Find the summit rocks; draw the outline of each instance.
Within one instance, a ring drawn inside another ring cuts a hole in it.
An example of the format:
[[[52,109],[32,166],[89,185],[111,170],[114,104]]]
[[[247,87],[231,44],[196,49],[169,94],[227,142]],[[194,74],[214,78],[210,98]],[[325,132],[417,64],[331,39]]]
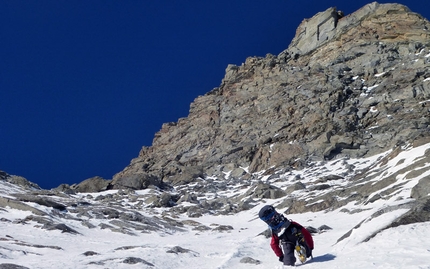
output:
[[[267,55],[263,57],[249,57],[241,66],[229,65],[220,86],[191,102],[188,118],[180,118],[177,122],[165,123],[155,137],[151,146],[142,148],[139,155],[122,171],[115,175],[111,183],[112,188],[123,188],[142,189],[151,185],[162,188],[171,185],[187,184],[209,176],[225,177],[226,173],[235,178],[249,179],[258,173],[309,167],[310,162],[346,157],[368,157],[414,141],[429,141],[430,105],[430,22],[401,4],[379,4],[375,2],[367,5],[354,13],[345,16],[334,7],[301,22],[289,47],[278,55]]]

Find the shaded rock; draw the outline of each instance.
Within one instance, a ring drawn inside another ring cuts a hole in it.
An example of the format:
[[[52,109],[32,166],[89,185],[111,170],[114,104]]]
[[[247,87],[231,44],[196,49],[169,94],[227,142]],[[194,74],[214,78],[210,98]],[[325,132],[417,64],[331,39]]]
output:
[[[211,228],[207,226],[203,225],[200,225],[195,227],[191,230],[198,231],[207,231],[211,230]]]
[[[205,211],[205,210],[199,207],[196,206],[192,206],[187,209],[187,216],[193,218],[197,218],[202,216],[203,215],[203,211]]]
[[[163,192],[160,197],[160,200],[158,202],[158,206],[161,207],[171,207],[175,205],[175,200],[177,200],[176,197],[175,197],[169,193],[165,192]]]
[[[44,224],[42,225],[49,224],[53,224],[53,223],[52,219],[47,216],[46,217],[44,216],[30,215],[25,218],[24,221],[34,221],[40,224]]]
[[[178,204],[184,202],[194,203],[196,204],[198,203],[197,196],[195,194],[185,193],[177,202]]]
[[[245,170],[242,168],[235,168],[235,169],[231,171],[230,176],[230,177],[235,178],[240,178],[246,174],[247,174]]]
[[[327,175],[329,176],[325,176],[320,178],[316,181],[314,182],[317,183],[324,183],[328,181],[343,179],[343,177],[338,175]]]
[[[237,208],[239,211],[248,210],[254,207],[255,205],[252,203],[256,202],[252,199],[251,198],[247,199],[240,199],[238,203],[237,204]]]
[[[11,208],[25,211],[29,211],[33,213],[34,214],[41,216],[46,215],[46,213],[40,210],[30,206],[26,204],[12,199],[0,197],[0,208],[10,207]]]
[[[88,263],[91,265],[93,264],[96,265],[104,265],[106,261],[93,261]]]
[[[386,228],[396,227],[402,225],[410,224],[420,222],[426,222],[430,221],[430,197],[428,196],[419,200],[412,206],[411,210],[406,213],[397,219],[391,224]]]
[[[263,233],[261,233],[257,235],[261,235],[265,237],[266,238],[271,238],[272,234],[272,232],[270,228],[267,228],[267,229],[262,232]]]
[[[250,188],[245,194],[246,197],[257,198],[262,198],[277,199],[282,197],[288,194],[284,191],[274,186],[260,182],[253,188]]]
[[[306,228],[311,234],[315,234],[319,232],[319,230],[311,226],[307,226]]]
[[[234,230],[234,228],[232,226],[228,225],[220,225],[215,228],[211,230],[216,231],[224,232]]]
[[[199,257],[198,253],[195,252],[189,249],[186,249],[179,246],[176,246],[166,251],[166,253],[172,253],[176,254],[187,253],[193,253],[193,255],[197,257],[198,255]]]
[[[287,194],[291,194],[293,192],[297,190],[301,190],[306,189],[306,185],[301,182],[297,182],[287,187],[286,192]]]
[[[98,218],[106,218],[108,219],[119,218],[121,214],[118,210],[111,208],[100,208],[102,209],[94,210],[93,213],[97,214]]]
[[[250,257],[243,257],[240,261],[240,263],[253,264],[257,265],[262,263],[261,262],[261,261],[254,259]]]
[[[185,249],[181,247],[177,246],[176,246],[174,247],[173,248],[166,251],[166,253],[176,253],[174,254],[183,253],[187,253],[191,251],[189,249]]]
[[[58,192],[62,192],[66,194],[76,194],[76,191],[73,189],[72,188],[69,184],[61,184],[57,187],[52,189],[54,191]]]
[[[0,171],[0,180],[6,180],[9,176],[9,174],[1,170]]]
[[[158,194],[150,194],[152,195],[148,195],[144,202],[148,205],[154,207],[159,207],[159,202],[160,198]]]
[[[166,216],[163,216],[163,218],[161,218],[172,226],[177,227],[184,227],[184,224],[178,220],[173,219]]]
[[[174,194],[170,192],[164,191],[160,193],[159,192],[155,192],[145,195],[144,203],[151,207],[172,207],[176,205],[178,200],[180,200],[179,195],[175,193],[176,194]]]
[[[60,224],[56,224],[46,223],[42,228],[49,230],[59,230],[63,233],[80,234],[80,233],[66,225],[61,223]]]
[[[1,264],[0,265],[0,269],[30,269],[27,267],[18,265],[9,263],[3,263]]]
[[[4,180],[12,184],[19,186],[28,190],[40,190],[41,188],[35,183],[29,181],[25,178],[20,176],[13,175],[9,175],[7,172],[0,170],[0,180]]]
[[[96,201],[102,201],[107,203],[108,202],[115,201],[114,196],[114,195],[109,193],[109,194],[104,195],[100,195],[93,199]],[[91,195],[87,196],[91,199],[92,197]]]
[[[178,185],[187,184],[191,182],[193,182],[197,179],[202,178],[204,177],[203,168],[200,166],[196,166],[192,166],[182,167],[180,173],[175,179],[171,181],[173,185]]]
[[[97,226],[101,228],[99,229],[106,229],[115,230],[115,227],[111,226],[113,225],[104,224],[106,223],[101,223]]]
[[[327,184],[318,184],[320,185],[315,185],[308,187],[309,192],[310,191],[314,191],[325,190],[331,188],[331,185]]]
[[[82,255],[86,256],[90,256],[101,255],[99,253],[92,251],[87,251],[82,254]]]
[[[76,191],[77,192],[85,193],[92,192],[98,192],[102,191],[107,190],[112,180],[106,180],[101,177],[97,176],[85,180],[77,184],[75,184],[70,187],[71,189]]]
[[[323,225],[319,227],[318,230],[320,232],[327,231],[328,230],[332,230],[332,228],[326,225]]]
[[[6,178],[6,180],[10,183],[20,186],[26,189],[38,190],[42,189],[35,183],[31,182],[24,178],[25,177],[11,175]]]
[[[411,197],[415,199],[419,199],[427,197],[430,195],[430,176],[427,176],[419,180],[418,184],[413,187],[411,191]]]
[[[129,257],[125,259],[121,262],[123,263],[130,264],[136,264],[140,263],[148,266],[154,266],[154,264],[148,262],[140,258],[133,257]]]
[[[63,204],[54,201],[46,197],[40,196],[41,195],[21,194],[12,194],[16,197],[21,201],[26,202],[33,202],[43,206],[50,207],[61,211],[66,210],[67,207]]]
[[[116,251],[121,250],[128,250],[138,248],[138,246],[122,246],[124,247],[120,247],[115,249]]]
[[[15,242],[16,245],[24,246],[28,247],[39,248],[45,248],[57,250],[64,250],[60,247],[56,246],[43,245],[37,244],[31,244],[23,242]]]
[[[163,185],[162,181],[157,176],[150,174],[144,173],[140,173],[138,174],[128,175],[124,175],[120,174],[115,176],[111,183],[114,189],[124,189],[122,188],[136,190],[145,189],[149,187],[150,186],[162,187]]]

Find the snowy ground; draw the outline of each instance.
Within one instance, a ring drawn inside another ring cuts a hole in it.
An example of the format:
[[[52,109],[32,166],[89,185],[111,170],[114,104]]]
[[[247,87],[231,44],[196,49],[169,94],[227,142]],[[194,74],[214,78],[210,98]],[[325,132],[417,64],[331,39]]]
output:
[[[192,231],[177,233],[173,235],[145,234],[130,236],[99,229],[82,229],[83,236],[31,228],[27,225],[19,225],[0,221],[1,236],[0,241],[0,252],[14,260],[0,258],[0,263],[13,263],[32,268],[189,268],[284,268],[270,249],[269,239],[257,235],[266,229],[264,222],[256,218],[257,208],[234,216],[214,217],[209,216],[198,219],[204,224],[210,225],[213,223],[233,226],[234,230],[227,232],[200,232]],[[324,224],[334,229],[314,236],[315,243],[314,260],[304,265],[298,264],[298,267],[326,269],[343,268],[430,268],[430,223],[419,223],[386,230],[366,243],[357,243],[368,234],[361,229],[336,245],[339,238],[357,224],[362,217],[358,214],[351,218],[350,214],[337,212],[322,212],[288,216],[304,225],[318,227]],[[121,262],[125,256],[141,258],[155,266],[144,266],[140,263],[134,265]],[[10,219],[25,217],[22,211],[12,211],[1,215]],[[59,247],[62,249],[28,247],[15,244],[19,242]],[[251,257],[262,262],[258,265],[239,263],[243,257]],[[191,252],[174,254],[165,252],[176,246],[191,250]],[[373,221],[372,225],[383,225],[389,220],[387,215],[382,219]],[[87,251],[94,251],[101,255],[89,256],[82,255]],[[90,262],[104,260],[104,265],[90,264]],[[390,218],[403,212],[392,212]]]
[[[61,219],[61,222],[81,233],[77,235],[41,229],[40,224],[31,221],[21,222],[31,213],[14,209],[0,210],[0,264],[16,264],[34,269],[41,268],[83,268],[190,268],[284,268],[272,251],[269,245],[270,240],[259,234],[266,230],[265,223],[258,219],[257,214],[260,208],[266,203],[275,205],[282,200],[265,200],[250,210],[227,216],[214,216],[208,215],[193,219],[208,227],[223,225],[233,226],[233,230],[223,231],[196,231],[189,226],[182,232],[168,231],[127,235],[97,228],[89,229],[72,219]],[[325,269],[346,268],[425,268],[430,269],[430,222],[412,224],[385,230],[363,244],[363,240],[378,230],[387,226],[393,220],[408,210],[400,209],[370,218],[373,213],[396,204],[401,204],[408,201],[411,188],[418,182],[417,178],[409,181],[396,195],[389,199],[381,199],[366,205],[349,204],[335,211],[300,214],[286,216],[305,226],[319,227],[325,224],[333,229],[314,235],[315,246],[313,260],[305,264],[298,263],[296,267]],[[409,161],[415,160],[424,155],[430,144],[403,152],[390,161],[395,164],[387,170],[386,175],[407,165]],[[246,256],[259,261],[259,265],[239,262]],[[127,257],[139,258],[150,264],[141,263],[124,262]],[[175,250],[176,245],[189,251],[184,254]],[[5,186],[0,186],[3,197],[7,197]],[[335,163],[329,163],[327,167],[333,170],[337,169]],[[337,242],[344,235],[352,230],[348,238]],[[179,220],[191,220],[184,216],[178,216]],[[97,253],[97,255],[83,255],[89,251]],[[401,175],[397,180],[405,180]],[[359,211],[350,215],[349,211]],[[424,172],[420,177],[428,175]],[[142,214],[149,215],[142,210]],[[360,223],[360,227],[353,230]],[[40,210],[45,210],[39,205]]]

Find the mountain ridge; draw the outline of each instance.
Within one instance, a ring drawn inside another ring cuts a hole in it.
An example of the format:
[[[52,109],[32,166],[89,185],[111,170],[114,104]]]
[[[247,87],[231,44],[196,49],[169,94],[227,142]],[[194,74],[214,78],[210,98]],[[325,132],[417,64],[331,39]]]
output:
[[[143,182],[151,182],[161,187],[162,182],[175,185],[191,182],[197,178],[213,174],[222,175],[221,168],[234,169],[241,176],[251,177],[253,173],[271,168],[305,167],[308,160],[320,160],[346,156],[356,157],[374,155],[394,147],[428,135],[428,110],[426,106],[430,96],[430,74],[428,70],[429,58],[424,52],[429,40],[429,22],[403,5],[395,4],[379,4],[374,2],[345,17],[333,19],[338,13],[335,8],[331,8],[302,23],[289,48],[277,56],[249,57],[241,66],[229,65],[221,85],[204,95],[197,97],[191,105],[188,117],[179,119],[176,123],[165,123],[155,135],[152,146],[142,148],[139,154],[125,169],[114,176],[112,183],[113,188],[131,187],[136,189],[149,185]],[[315,29],[323,17],[329,17],[332,23],[317,31],[327,39],[315,40]],[[306,36],[299,34],[307,27],[314,31]],[[249,173],[239,167],[248,167]]]

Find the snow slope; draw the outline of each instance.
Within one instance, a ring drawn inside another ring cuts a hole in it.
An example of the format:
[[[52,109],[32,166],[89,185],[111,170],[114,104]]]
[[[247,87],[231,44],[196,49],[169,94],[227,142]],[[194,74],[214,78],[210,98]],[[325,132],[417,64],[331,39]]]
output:
[[[213,223],[231,225],[235,229],[226,233],[188,231],[172,235],[144,234],[137,236],[124,235],[100,230],[82,230],[83,236],[39,229],[32,229],[29,225],[0,222],[1,237],[0,246],[0,262],[17,264],[31,268],[231,268],[284,268],[270,249],[269,240],[262,236],[255,236],[265,229],[264,223],[254,217],[258,208],[234,216],[220,217],[205,216],[201,222],[209,225]],[[331,269],[336,268],[430,268],[430,222],[418,223],[385,230],[366,243],[357,243],[356,240],[362,237],[361,232],[353,233],[353,239],[343,243],[336,244],[337,239],[354,226],[356,222],[349,214],[337,212],[317,213],[289,216],[300,223],[316,225],[325,224],[334,229],[314,236],[315,243],[314,260],[304,265],[298,264],[307,268]],[[123,263],[124,257],[139,257],[155,266]],[[251,257],[262,262],[258,265],[239,263],[243,257]],[[22,212],[12,210],[9,214],[1,214],[10,219],[24,217]],[[191,250],[189,253],[166,253],[176,246]],[[44,248],[31,247],[19,244],[20,242],[49,246]],[[94,251],[101,255],[87,256],[82,254],[87,251]],[[386,219],[377,220],[375,225],[385,225]],[[91,264],[103,260],[103,265]],[[393,216],[402,212],[392,212]]]
[[[225,229],[203,231],[195,230],[192,225],[185,226],[183,231],[166,230],[162,232],[140,233],[133,235],[113,232],[107,229],[94,228],[90,229],[83,226],[73,218],[60,219],[64,223],[81,234],[62,233],[57,230],[49,231],[41,228],[39,224],[25,218],[31,213],[10,208],[0,209],[0,264],[15,264],[30,268],[176,268],[284,268],[272,251],[269,245],[271,240],[260,234],[266,230],[265,223],[258,219],[257,214],[260,208],[265,204],[277,205],[281,200],[260,200],[252,209],[232,215],[208,215],[191,219],[211,228],[221,227]],[[418,182],[419,178],[413,178],[398,191],[396,195],[388,199],[380,199],[372,203],[358,205],[351,203],[334,211],[312,212],[287,216],[305,226],[319,227],[326,224],[330,229],[314,235],[315,246],[314,259],[303,265],[298,262],[297,267],[325,269],[346,268],[430,268],[430,222],[418,223],[383,230],[367,241],[362,242],[376,231],[385,227],[408,210],[401,207],[380,215],[374,214],[379,210],[408,202],[411,188]],[[420,147],[408,149],[386,164],[388,173],[393,173],[417,159],[429,149],[430,145],[425,145]],[[8,191],[23,191],[1,182],[0,192],[3,197],[8,197]],[[341,169],[333,162],[324,165],[324,169],[334,173]],[[371,165],[374,160],[350,160],[357,165]],[[253,259],[254,263],[244,263],[240,261],[247,257]],[[185,215],[179,215],[177,220],[191,220]],[[149,211],[142,207],[141,214],[149,216]],[[31,204],[41,210],[48,210],[42,206]],[[77,198],[81,198],[87,194],[76,194]],[[399,176],[397,180],[406,180]],[[346,234],[350,235],[339,241]],[[358,213],[351,214],[352,209]],[[281,213],[285,209],[278,208]],[[100,194],[91,194],[95,197]]]

